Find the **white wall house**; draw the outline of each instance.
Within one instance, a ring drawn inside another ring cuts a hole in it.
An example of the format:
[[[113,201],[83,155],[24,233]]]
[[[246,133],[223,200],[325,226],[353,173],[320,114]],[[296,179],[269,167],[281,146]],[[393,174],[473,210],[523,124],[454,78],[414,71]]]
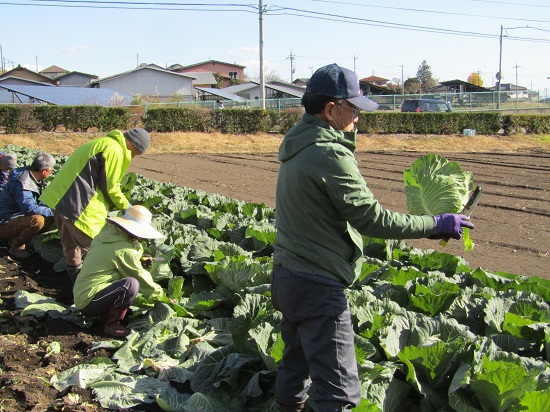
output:
[[[127,95],[135,96],[147,97],[164,101],[169,99],[177,94],[180,101],[193,101],[193,84],[194,77],[184,74],[174,72],[158,68],[158,66],[143,65],[133,70],[115,75],[99,79],[91,84],[95,87],[108,88]]]

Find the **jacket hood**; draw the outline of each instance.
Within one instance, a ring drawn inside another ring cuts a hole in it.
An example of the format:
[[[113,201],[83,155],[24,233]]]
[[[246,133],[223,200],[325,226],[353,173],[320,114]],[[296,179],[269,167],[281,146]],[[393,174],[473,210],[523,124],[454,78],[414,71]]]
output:
[[[348,132],[335,130],[331,125],[315,116],[306,113],[302,118],[285,136],[280,146],[278,157],[279,161],[285,161],[291,158],[308,146],[316,144],[331,143],[337,143],[341,144],[353,152],[355,151],[356,145],[356,131]],[[311,126],[316,128],[317,133],[311,133]]]

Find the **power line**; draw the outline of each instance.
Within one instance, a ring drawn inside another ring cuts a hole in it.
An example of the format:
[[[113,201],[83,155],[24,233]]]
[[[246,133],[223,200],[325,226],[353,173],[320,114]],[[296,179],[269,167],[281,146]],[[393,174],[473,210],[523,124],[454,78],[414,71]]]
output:
[[[28,3],[0,2],[3,5],[42,7],[77,8],[104,9],[141,10],[174,11],[214,11],[219,12],[236,11],[252,13],[256,13],[257,6],[245,4],[229,4],[189,3],[167,3],[145,2],[104,1],[67,0],[26,0]],[[204,8],[197,7],[232,7],[247,8],[252,10],[240,9],[230,9],[224,8],[220,9]],[[60,4],[44,4],[46,3],[62,3]]]
[[[470,17],[484,18],[500,20],[504,20],[525,21],[541,23],[549,23],[549,20],[545,20],[525,19],[510,17],[504,17],[492,15],[480,15],[468,13],[464,13],[440,11],[433,10],[386,6],[378,5],[370,5],[347,2],[342,1],[326,0],[310,0],[308,1],[323,3],[347,5],[362,7],[386,9],[392,10],[407,11],[413,12],[455,16]],[[550,6],[543,6],[546,7],[550,7]]]
[[[281,8],[290,11],[288,12],[277,13],[273,15],[287,15],[314,19],[347,23],[377,27],[392,28],[397,29],[419,31],[423,32],[445,34],[466,36],[471,37],[491,38],[495,39],[500,37],[495,34],[465,31],[414,25],[387,22],[339,15],[289,8]],[[508,40],[515,40],[550,43],[550,39],[544,39],[512,36],[508,36]]]

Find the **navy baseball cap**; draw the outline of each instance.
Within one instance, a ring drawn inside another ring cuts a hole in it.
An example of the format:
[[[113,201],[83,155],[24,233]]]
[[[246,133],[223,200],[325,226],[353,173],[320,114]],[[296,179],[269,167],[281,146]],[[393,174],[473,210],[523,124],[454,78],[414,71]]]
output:
[[[313,94],[336,98],[345,99],[353,105],[360,109],[368,112],[376,110],[379,104],[365,97],[362,93],[356,73],[348,69],[341,67],[336,64],[331,64],[320,68],[312,75],[307,84],[306,91]]]

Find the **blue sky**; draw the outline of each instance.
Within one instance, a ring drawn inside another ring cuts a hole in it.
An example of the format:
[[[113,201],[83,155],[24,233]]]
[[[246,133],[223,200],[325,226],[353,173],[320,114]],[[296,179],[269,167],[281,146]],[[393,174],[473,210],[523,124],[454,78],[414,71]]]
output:
[[[486,86],[494,85],[499,63],[501,25],[504,29],[502,39],[502,65],[503,81],[539,90],[550,89],[550,3],[546,0],[438,0],[333,1],[325,0],[262,0],[265,11],[263,18],[264,64],[266,73],[276,75],[286,81],[291,81],[291,62],[293,68],[292,79],[309,76],[318,67],[331,63],[354,69],[361,78],[375,75],[389,79],[414,77],[423,60],[430,66],[434,77],[441,81],[456,79],[466,80],[470,73],[479,72]],[[192,7],[184,1],[109,0],[97,1],[0,0],[0,44],[5,67],[9,69],[20,64],[33,70],[41,70],[52,65],[105,77],[133,69],[139,63],[154,63],[164,67],[176,63],[187,65],[212,59],[246,65],[245,73],[252,78],[259,76],[259,1],[197,0]]]

